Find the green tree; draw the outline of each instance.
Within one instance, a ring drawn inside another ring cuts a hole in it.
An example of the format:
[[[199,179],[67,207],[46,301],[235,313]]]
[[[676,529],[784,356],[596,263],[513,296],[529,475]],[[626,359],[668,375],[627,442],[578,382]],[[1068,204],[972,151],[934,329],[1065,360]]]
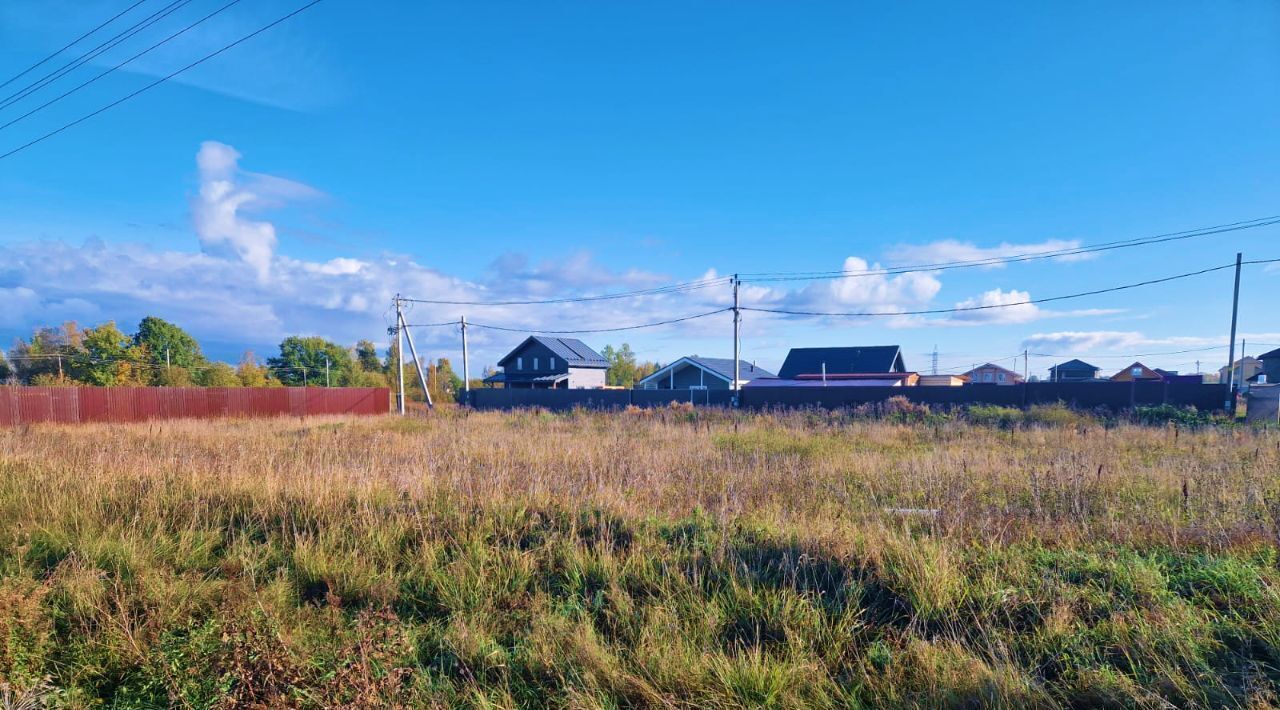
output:
[[[14,371],[3,351],[0,351],[0,384],[7,383],[14,375]]]
[[[433,364],[429,364],[427,370],[427,381],[434,403],[456,401],[463,387],[463,383],[460,377],[453,371],[450,361],[446,358],[440,358]]]
[[[183,368],[194,371],[206,364],[206,360],[197,341],[180,327],[157,317],[149,316],[141,320],[133,340],[135,345],[145,349],[145,356],[148,363],[154,365],[153,369],[157,383],[168,380],[182,379],[182,375],[173,375],[172,368]],[[162,366],[167,369],[169,375],[160,375]],[[189,375],[185,379],[191,379]]]
[[[238,387],[242,385],[235,369],[228,364],[221,362],[213,362],[204,369],[198,372],[198,384],[207,387]]]
[[[145,348],[134,345],[132,339],[120,330],[112,320],[94,328],[85,329],[79,339],[81,347],[72,353],[70,359],[70,376],[77,381],[96,386],[146,385],[149,378],[144,364],[140,364]]]
[[[611,386],[632,387],[635,382],[652,373],[658,369],[657,364],[649,362],[639,363],[629,344],[624,343],[617,349],[610,345],[605,347],[601,353],[609,364],[609,368],[606,372],[606,384]]]
[[[80,330],[74,321],[68,321],[60,327],[40,327],[35,330],[29,342],[20,338],[16,339],[9,354],[16,377],[21,384],[36,384],[36,379],[40,377],[42,382],[67,379],[66,372],[70,358],[79,348]]]
[[[326,359],[329,373],[329,381],[332,386],[344,386],[349,380],[353,365],[349,351],[343,347],[319,337],[290,336],[280,343],[280,355],[269,359],[268,364],[284,384],[290,386],[325,386]]]
[[[384,371],[383,363],[379,360],[376,347],[370,340],[359,340],[355,347],[355,354],[357,363],[362,371],[371,373]]]

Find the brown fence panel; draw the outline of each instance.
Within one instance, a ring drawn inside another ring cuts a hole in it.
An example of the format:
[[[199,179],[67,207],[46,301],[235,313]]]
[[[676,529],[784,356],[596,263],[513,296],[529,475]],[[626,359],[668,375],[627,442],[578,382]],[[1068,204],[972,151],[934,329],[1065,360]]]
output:
[[[18,417],[16,397],[16,389],[8,387],[0,387],[0,426],[10,426],[18,424]]]
[[[301,416],[325,414],[387,414],[390,409],[390,391],[386,388],[161,388],[135,387],[108,388],[88,387],[58,388],[38,387],[0,387],[0,426],[50,422],[127,422],[177,418],[202,418],[228,416]]]
[[[53,421],[52,400],[50,393],[51,387],[30,388],[26,391],[18,391],[18,408],[20,423],[35,423]]]

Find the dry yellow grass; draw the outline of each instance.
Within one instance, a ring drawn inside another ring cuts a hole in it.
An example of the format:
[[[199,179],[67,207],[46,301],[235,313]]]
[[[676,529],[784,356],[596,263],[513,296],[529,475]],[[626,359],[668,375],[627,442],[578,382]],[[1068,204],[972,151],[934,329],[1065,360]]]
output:
[[[1273,704],[1280,622],[1275,553],[1280,506],[1280,439],[1274,431],[1073,425],[1012,430],[957,424],[895,424],[828,413],[761,415],[664,411],[613,414],[450,413],[430,418],[207,421],[0,430],[0,632],[0,681],[65,702],[335,705],[366,697],[389,703],[559,706],[957,704]]]

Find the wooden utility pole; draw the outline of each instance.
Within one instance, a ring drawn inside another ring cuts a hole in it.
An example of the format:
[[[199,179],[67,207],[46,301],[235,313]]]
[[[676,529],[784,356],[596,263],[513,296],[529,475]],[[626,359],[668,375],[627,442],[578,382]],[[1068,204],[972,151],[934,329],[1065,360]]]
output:
[[[467,325],[464,314],[460,319],[463,353],[463,367],[464,391],[470,393],[469,362],[469,358],[467,334]]]
[[[403,337],[402,324],[404,323],[401,298],[398,293],[394,300],[396,315],[396,360],[398,389],[397,400],[397,409],[399,414],[404,415],[406,410],[405,399],[403,357]]]
[[[433,402],[429,391],[426,377],[419,357],[410,332],[402,314],[400,316],[399,326],[404,332],[405,338],[408,342],[418,376],[424,392],[424,397],[428,408],[433,408]]]
[[[733,340],[734,380],[733,385],[735,406],[740,405],[740,321],[739,296],[739,275],[735,273],[732,280],[733,284]]]
[[[1238,307],[1242,259],[1242,253],[1237,253],[1235,267],[1234,290],[1230,334],[1228,369],[1228,380],[1226,410],[1233,417],[1235,413],[1235,390],[1236,386],[1234,366],[1235,360],[1235,341],[1237,329]],[[1243,376],[1243,367],[1241,375]]]

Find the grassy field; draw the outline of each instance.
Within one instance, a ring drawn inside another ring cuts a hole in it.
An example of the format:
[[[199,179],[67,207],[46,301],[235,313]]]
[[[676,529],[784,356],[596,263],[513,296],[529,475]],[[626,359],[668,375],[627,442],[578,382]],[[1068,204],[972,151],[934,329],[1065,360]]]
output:
[[[756,415],[667,410],[613,414],[443,413],[427,419],[212,421],[0,430],[0,707],[24,700],[66,706],[256,706],[739,707],[743,706],[1280,707],[1280,434],[1243,429],[1106,426],[1059,411],[1044,424],[892,423],[839,414]]]

